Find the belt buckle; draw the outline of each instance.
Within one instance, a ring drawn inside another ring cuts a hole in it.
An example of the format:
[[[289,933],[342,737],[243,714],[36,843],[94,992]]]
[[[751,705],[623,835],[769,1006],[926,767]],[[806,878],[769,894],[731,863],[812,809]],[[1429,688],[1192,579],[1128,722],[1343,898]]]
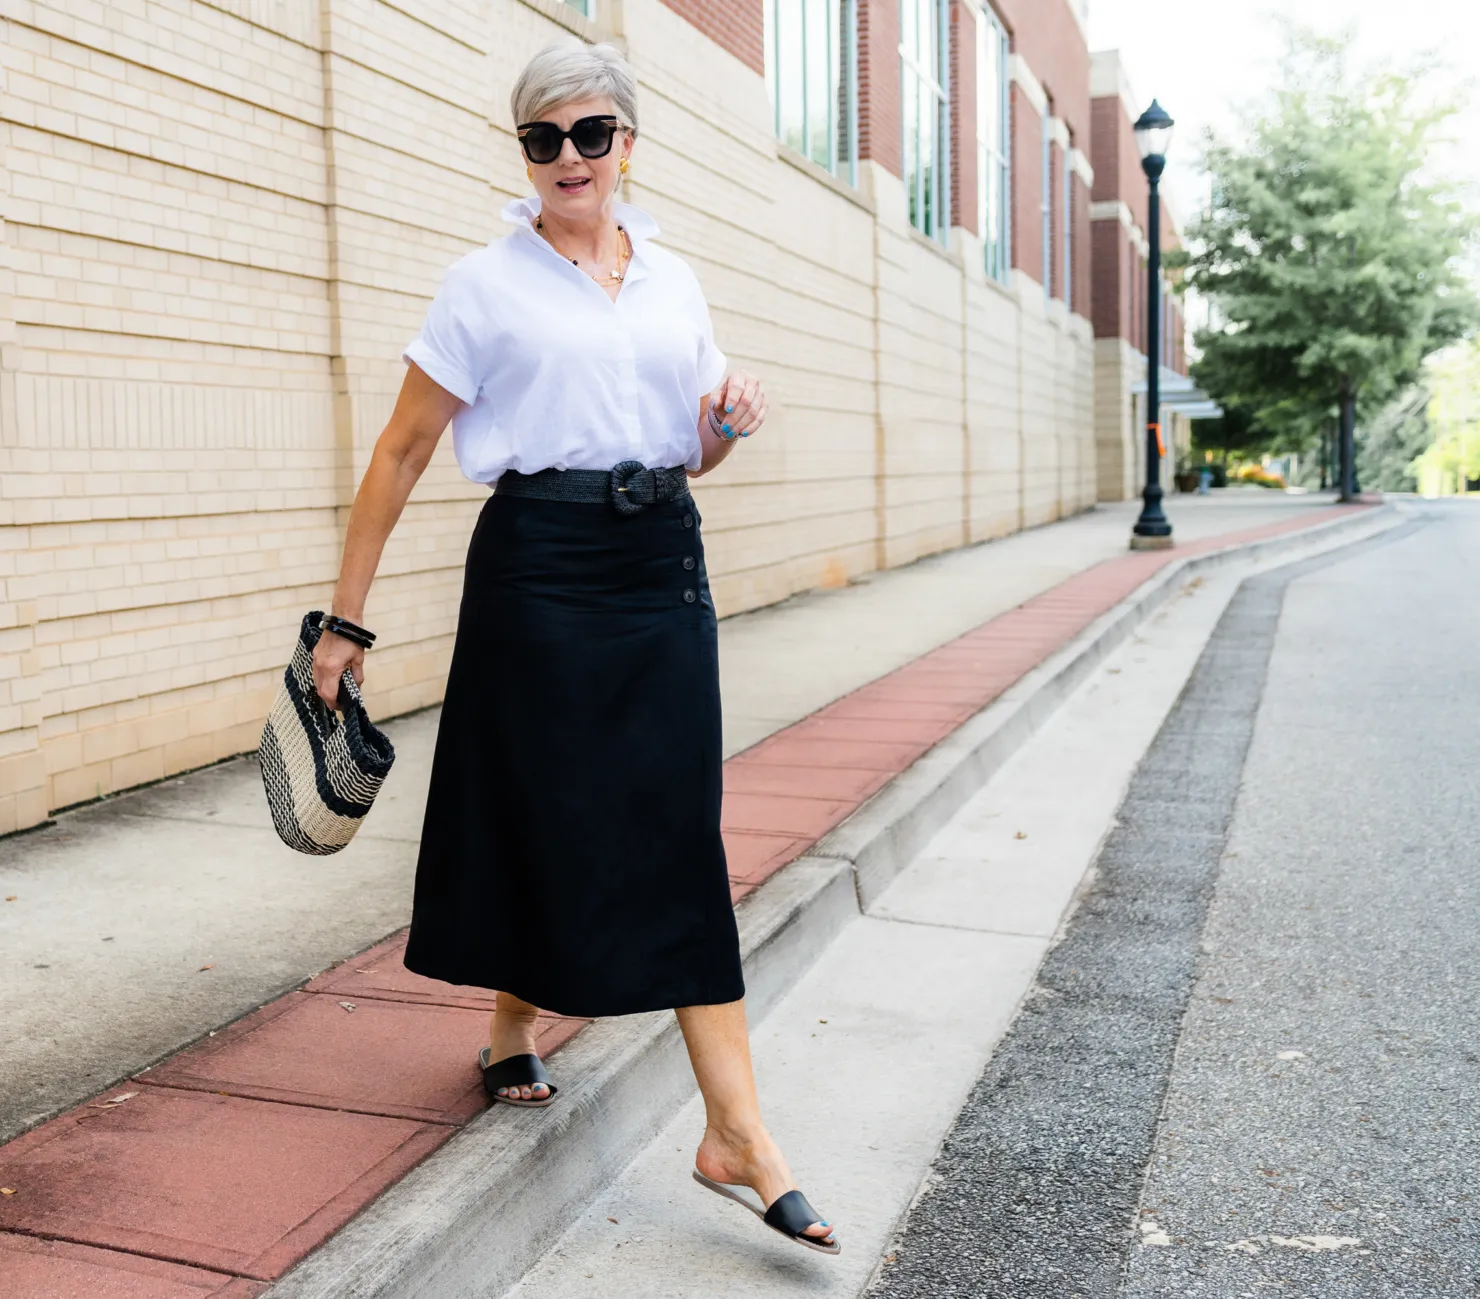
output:
[[[618,463],[610,472],[612,505],[620,516],[631,516],[640,512],[648,502],[641,500],[640,489],[634,491],[634,485],[640,474],[646,473],[653,474],[640,461],[630,460]]]

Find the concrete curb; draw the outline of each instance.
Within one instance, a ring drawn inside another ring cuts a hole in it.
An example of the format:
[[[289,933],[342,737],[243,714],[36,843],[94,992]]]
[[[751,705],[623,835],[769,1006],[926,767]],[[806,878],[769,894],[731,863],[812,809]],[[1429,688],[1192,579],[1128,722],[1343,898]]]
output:
[[[263,1299],[400,1299],[405,1295],[453,1299],[503,1295],[559,1236],[578,1211],[626,1166],[695,1091],[681,1036],[672,1015],[663,1012],[597,1022],[560,1051],[561,1104],[533,1115],[496,1106],[475,1120],[270,1288]],[[1252,543],[1237,544],[1173,561],[899,775],[835,830],[742,901],[737,909],[752,1020],[757,1023],[848,923],[861,914],[916,853],[1048,718],[1100,662],[1194,574],[1231,561],[1336,548],[1385,530],[1401,521],[1389,505]]]

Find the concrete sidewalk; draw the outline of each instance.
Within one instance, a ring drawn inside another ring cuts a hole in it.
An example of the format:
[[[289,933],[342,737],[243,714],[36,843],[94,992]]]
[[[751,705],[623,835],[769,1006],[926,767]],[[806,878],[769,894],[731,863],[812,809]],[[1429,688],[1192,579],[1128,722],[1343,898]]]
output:
[[[138,1293],[244,1293],[285,1270],[475,1115],[480,1104],[470,1055],[482,1038],[487,997],[406,975],[394,939],[105,1098],[46,1125],[0,1152],[0,1227],[72,1244],[23,1249],[29,1268],[95,1267],[122,1277],[143,1254],[180,1262],[177,1289]],[[328,861],[294,858],[271,835],[253,763],[233,763],[64,817],[57,826],[5,842],[0,867],[6,976],[0,1006],[6,1027],[3,1130],[7,1136],[254,1008],[404,924],[435,714],[423,714],[394,725],[401,760],[369,825],[349,851]],[[726,837],[737,899],[752,891],[931,747],[1180,553],[1126,555],[1131,508],[1119,506],[723,623],[727,751],[750,750],[726,767]],[[1309,525],[1335,516],[1321,498],[1242,494],[1176,503],[1181,553]],[[582,1025],[551,1019],[542,1047],[550,1051]],[[236,1169],[229,1184],[205,1184],[208,1166]]]

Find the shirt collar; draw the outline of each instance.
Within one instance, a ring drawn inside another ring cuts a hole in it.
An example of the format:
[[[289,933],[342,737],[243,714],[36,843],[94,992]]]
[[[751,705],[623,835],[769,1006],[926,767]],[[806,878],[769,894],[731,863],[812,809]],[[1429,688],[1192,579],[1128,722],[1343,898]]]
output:
[[[627,269],[626,285],[648,278],[649,272],[648,260],[644,255],[644,244],[659,235],[659,229],[656,223],[647,213],[632,205],[616,201],[613,206],[614,217],[627,232],[632,244],[633,255]],[[537,195],[509,201],[502,210],[503,219],[516,227],[516,235],[530,240],[561,260],[548,243],[534,228],[533,222],[541,210],[541,200]]]
[[[659,228],[653,218],[636,206],[617,201],[613,206],[614,217],[623,226],[633,241],[635,250],[638,241],[654,239],[659,236]],[[503,220],[518,227],[545,243],[534,230],[533,222],[540,213],[543,202],[537,195],[509,201],[503,208],[501,214]]]

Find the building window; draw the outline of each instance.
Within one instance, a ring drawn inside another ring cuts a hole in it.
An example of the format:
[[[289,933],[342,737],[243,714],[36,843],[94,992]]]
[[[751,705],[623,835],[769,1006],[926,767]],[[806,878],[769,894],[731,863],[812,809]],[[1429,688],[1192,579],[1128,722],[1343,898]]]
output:
[[[856,0],[767,0],[765,13],[767,28],[767,76],[771,91],[776,135],[783,144],[851,183],[856,183]]]
[[[948,124],[947,57],[945,49],[947,0],[901,0],[901,71],[904,173],[911,224],[933,238],[944,239],[949,224],[945,199],[948,190]]]
[[[1072,276],[1073,212],[1073,174],[1071,150],[1066,146],[1064,156],[1062,191],[1063,195],[1062,250],[1063,265],[1062,294],[1066,307],[1072,308],[1073,280]]]
[[[1009,41],[1002,24],[989,9],[982,8],[976,14],[977,51],[976,68],[977,101],[978,203],[979,234],[983,241],[986,270],[988,277],[1004,283],[1009,279],[1010,250],[1009,228],[1010,190]]]
[[[1051,106],[1046,105],[1041,116],[1041,191],[1040,195],[1042,264],[1043,286],[1045,298],[1052,297],[1054,252],[1052,234],[1053,221],[1052,126]]]
[[[566,4],[571,7],[584,16],[590,18],[594,18],[595,0],[565,0]]]

